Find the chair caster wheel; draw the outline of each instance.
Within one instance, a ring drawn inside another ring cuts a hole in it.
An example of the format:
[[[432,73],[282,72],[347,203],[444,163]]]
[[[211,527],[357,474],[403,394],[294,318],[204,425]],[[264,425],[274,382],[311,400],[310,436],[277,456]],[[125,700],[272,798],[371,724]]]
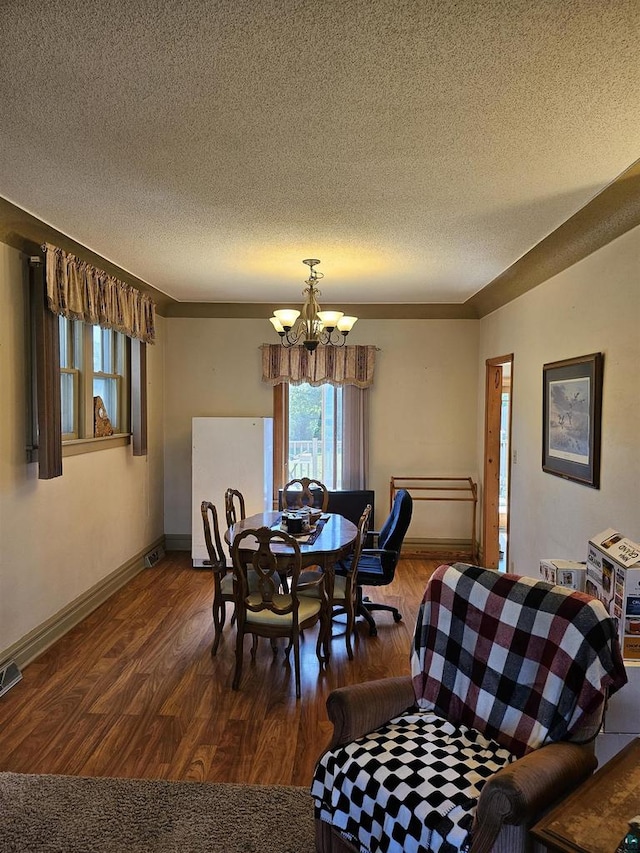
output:
[[[394,622],[398,623],[402,621],[402,615],[399,613],[393,613],[393,616]]]

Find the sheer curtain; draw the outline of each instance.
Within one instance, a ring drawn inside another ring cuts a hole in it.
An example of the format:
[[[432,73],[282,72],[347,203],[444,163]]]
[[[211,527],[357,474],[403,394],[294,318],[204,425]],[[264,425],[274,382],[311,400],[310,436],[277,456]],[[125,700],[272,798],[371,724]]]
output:
[[[352,385],[344,385],[343,390],[342,488],[346,490],[359,490],[366,489],[368,484],[369,434],[369,388],[362,389]]]

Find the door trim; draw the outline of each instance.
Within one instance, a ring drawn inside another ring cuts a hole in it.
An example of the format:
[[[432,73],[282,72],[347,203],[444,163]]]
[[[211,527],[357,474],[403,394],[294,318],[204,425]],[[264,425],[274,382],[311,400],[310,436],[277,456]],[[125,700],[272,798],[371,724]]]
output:
[[[502,356],[490,358],[485,361],[485,400],[484,445],[483,494],[482,503],[482,564],[489,568],[497,569],[499,562],[499,491],[500,469],[500,435],[503,377],[503,367],[508,364],[510,368],[510,392],[509,407],[507,473],[507,550],[510,542],[510,522],[511,462],[511,441],[513,398],[513,353]],[[507,571],[510,565],[506,562]]]

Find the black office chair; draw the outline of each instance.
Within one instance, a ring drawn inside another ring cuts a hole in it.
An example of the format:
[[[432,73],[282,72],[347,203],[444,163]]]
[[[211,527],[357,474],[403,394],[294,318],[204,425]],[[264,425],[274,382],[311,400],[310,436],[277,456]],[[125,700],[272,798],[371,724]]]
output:
[[[377,547],[363,549],[358,565],[358,598],[357,611],[369,624],[371,637],[377,635],[377,627],[371,611],[388,611],[392,613],[395,622],[401,621],[402,617],[398,609],[390,605],[373,602],[363,597],[362,586],[382,586],[390,584],[394,579],[395,571],[400,555],[401,546],[411,521],[413,499],[406,489],[400,489],[396,494],[390,514],[380,531],[370,531],[369,536],[377,543]]]

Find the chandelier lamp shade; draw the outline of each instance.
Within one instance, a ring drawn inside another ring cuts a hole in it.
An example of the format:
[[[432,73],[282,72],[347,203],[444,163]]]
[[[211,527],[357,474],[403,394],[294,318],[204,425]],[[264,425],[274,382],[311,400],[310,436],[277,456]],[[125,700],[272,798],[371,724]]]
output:
[[[316,283],[323,275],[314,268],[321,262],[316,259],[306,259],[302,262],[309,266],[310,270],[303,293],[305,301],[301,311],[293,309],[277,309],[269,320],[280,337],[283,346],[290,347],[300,342],[310,352],[314,352],[318,345],[344,346],[349,332],[357,320],[355,316],[345,316],[342,312],[334,310],[321,310],[318,298],[321,294]]]

